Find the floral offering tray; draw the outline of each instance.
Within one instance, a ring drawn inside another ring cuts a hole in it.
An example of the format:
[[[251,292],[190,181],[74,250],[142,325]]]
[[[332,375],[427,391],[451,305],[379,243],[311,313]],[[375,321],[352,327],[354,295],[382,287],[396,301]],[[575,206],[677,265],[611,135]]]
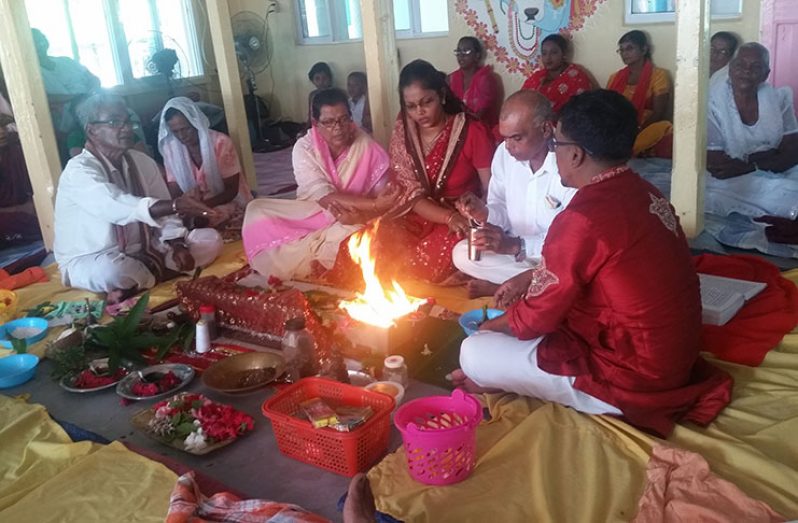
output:
[[[140,411],[131,418],[132,426],[154,440],[179,450],[195,455],[204,455],[231,444],[241,436],[252,430],[254,421],[252,417],[227,405],[215,402],[200,394],[180,393],[147,409]]]

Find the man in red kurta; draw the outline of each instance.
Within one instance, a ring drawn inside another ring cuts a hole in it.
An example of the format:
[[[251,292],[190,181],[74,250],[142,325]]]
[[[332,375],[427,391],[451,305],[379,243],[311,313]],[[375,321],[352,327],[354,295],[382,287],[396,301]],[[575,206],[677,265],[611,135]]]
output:
[[[497,292],[497,300],[510,305],[505,315],[482,324],[480,332],[464,341],[461,350],[462,373],[455,374],[468,385],[505,390],[561,403],[587,413],[621,415],[636,426],[664,436],[670,433],[675,422],[682,419],[704,424],[710,423],[730,400],[732,378],[700,358],[701,309],[699,285],[685,237],[672,207],[659,191],[626,166],[637,133],[636,112],[629,102],[615,92],[599,90],[576,96],[563,108],[550,146],[555,152],[563,185],[579,189],[569,205],[551,224],[540,265],[507,281]]]

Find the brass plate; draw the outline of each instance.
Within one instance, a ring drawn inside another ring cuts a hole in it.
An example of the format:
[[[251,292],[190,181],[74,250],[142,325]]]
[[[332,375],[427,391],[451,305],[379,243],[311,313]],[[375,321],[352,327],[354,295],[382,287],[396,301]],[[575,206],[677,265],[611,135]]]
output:
[[[228,357],[213,364],[202,374],[202,381],[207,387],[221,392],[236,393],[250,391],[264,386],[282,375],[285,370],[285,363],[283,357],[277,354],[269,352],[251,352]]]

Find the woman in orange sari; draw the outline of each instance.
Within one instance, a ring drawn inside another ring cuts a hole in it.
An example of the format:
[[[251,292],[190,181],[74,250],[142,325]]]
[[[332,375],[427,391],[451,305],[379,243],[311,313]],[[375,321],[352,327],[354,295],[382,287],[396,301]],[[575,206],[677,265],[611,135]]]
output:
[[[568,48],[568,40],[560,34],[553,34],[546,37],[541,44],[541,67],[534,71],[523,84],[522,89],[536,90],[542,94],[551,102],[553,111],[558,114],[562,106],[574,96],[593,89],[596,87],[593,81],[583,68],[566,60]]]
[[[376,246],[377,269],[383,277],[402,276],[439,284],[454,283],[456,270],[451,259],[452,248],[470,228],[467,219],[455,210],[454,202],[468,191],[478,195],[486,193],[490,174],[490,166],[495,146],[492,136],[486,126],[464,112],[463,105],[448,87],[445,74],[424,60],[415,60],[402,69],[399,80],[401,111],[391,138],[389,151],[395,184],[401,188],[402,193],[395,205],[378,227]],[[327,274],[327,279],[341,284],[359,274],[349,258],[345,242],[333,270]]]
[[[634,156],[649,156],[672,157],[672,126],[669,113],[671,104],[671,86],[667,71],[654,66],[651,60],[650,50],[645,33],[637,29],[623,35],[618,43],[618,51],[626,67],[611,75],[606,88],[616,91],[631,101],[638,114],[639,132],[634,148]]]

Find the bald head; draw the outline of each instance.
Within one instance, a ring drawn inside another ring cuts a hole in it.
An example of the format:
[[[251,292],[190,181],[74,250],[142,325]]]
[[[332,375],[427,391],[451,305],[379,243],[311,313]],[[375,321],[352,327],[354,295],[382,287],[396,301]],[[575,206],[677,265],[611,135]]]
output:
[[[525,162],[529,161],[535,170],[541,165],[547,154],[547,142],[551,134],[551,123],[554,117],[550,102],[540,92],[529,90],[521,90],[510,96],[502,106],[499,122],[499,132],[505,140],[505,146],[509,154],[517,160]]]
[[[545,122],[554,120],[554,115],[550,101],[543,95],[537,91],[524,89],[517,92],[508,97],[502,106],[500,116],[500,120],[515,118],[519,118],[533,121],[533,125],[539,125]]]

